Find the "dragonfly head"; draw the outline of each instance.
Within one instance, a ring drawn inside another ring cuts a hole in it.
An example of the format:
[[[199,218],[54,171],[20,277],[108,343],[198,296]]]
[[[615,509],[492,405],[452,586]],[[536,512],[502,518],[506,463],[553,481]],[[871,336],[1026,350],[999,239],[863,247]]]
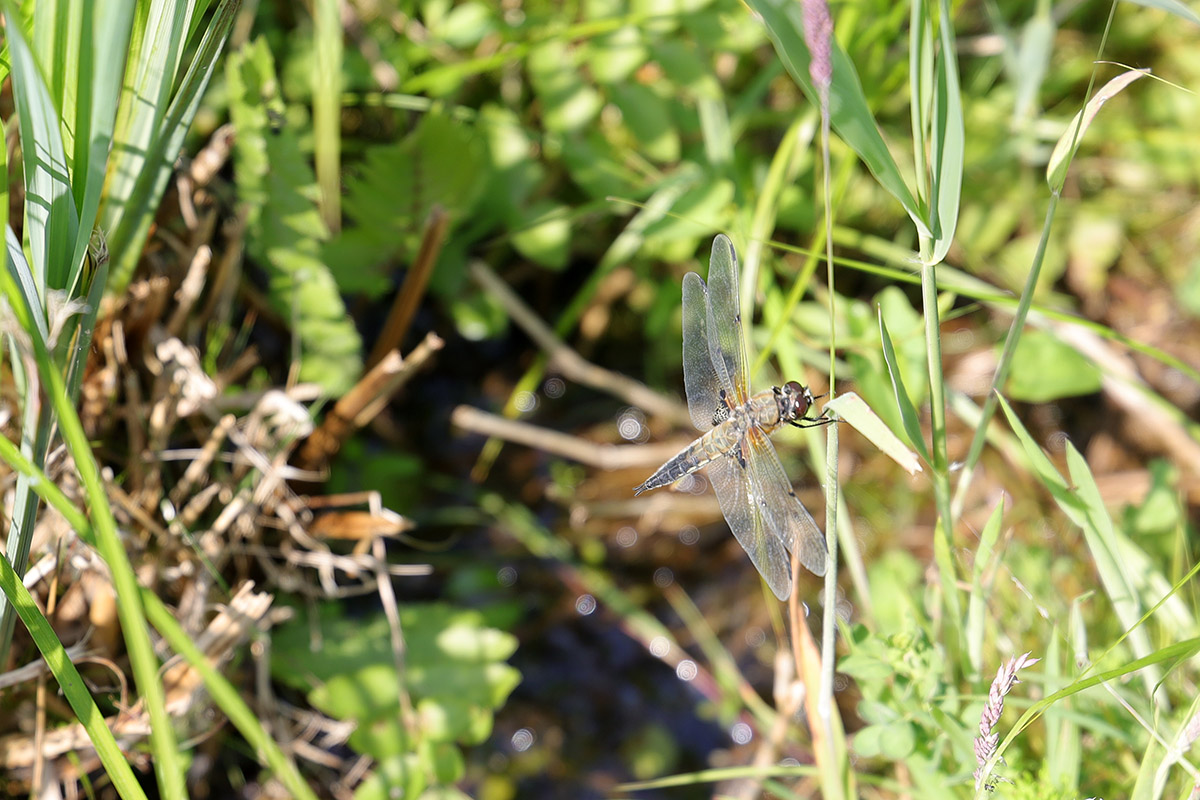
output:
[[[814,398],[809,389],[795,381],[789,381],[782,387],[775,387],[776,400],[779,406],[781,422],[791,423],[805,418],[814,403]]]

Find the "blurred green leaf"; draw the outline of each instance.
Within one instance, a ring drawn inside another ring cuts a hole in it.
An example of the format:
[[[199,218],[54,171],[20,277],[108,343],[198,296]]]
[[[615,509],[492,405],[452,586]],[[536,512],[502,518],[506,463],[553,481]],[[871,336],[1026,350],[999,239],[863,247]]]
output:
[[[668,111],[669,106],[667,100],[652,89],[640,83],[618,83],[609,88],[613,101],[621,111],[624,122],[636,139],[635,149],[651,159],[662,162],[674,162],[680,158],[681,142]]]
[[[493,5],[469,0],[455,6],[430,29],[430,34],[451,47],[460,48],[467,48],[475,46],[486,36],[496,30],[497,21],[494,17],[496,9]]]
[[[983,583],[984,572],[991,562],[995,545],[1000,533],[1004,504],[1002,499],[996,506],[988,519],[980,536],[979,545],[975,552],[966,628],[966,636],[969,662],[976,672],[983,673],[983,644],[986,631],[986,606],[990,591],[985,590]]]
[[[276,127],[270,115],[282,112],[273,58],[265,40],[260,38],[229,57],[226,75],[231,102],[230,114],[238,130],[234,156],[239,193],[248,210],[248,248],[269,271],[269,297],[277,312],[293,322],[293,335],[299,339],[301,380],[317,383],[331,396],[340,396],[354,384],[362,372],[362,342],[352,320],[346,314],[336,283],[320,257],[321,243],[328,235],[317,206],[315,178],[293,131],[288,126]]]
[[[377,763],[374,769],[355,790],[354,795],[355,800],[393,800],[397,798],[417,798],[426,790],[427,784],[419,757],[416,753],[390,757]]]
[[[561,38],[551,38],[531,47],[526,61],[531,83],[540,100],[543,123],[547,130],[564,133],[579,131],[593,122],[604,102],[596,89],[585,83],[578,69],[578,50],[571,47]]]
[[[1047,332],[1035,329],[1027,331],[1020,340],[1015,351],[1006,391],[1013,399],[1032,403],[1047,402],[1066,397],[1090,394],[1100,391],[1102,375],[1094,363]]]
[[[883,726],[879,738],[879,751],[881,756],[892,761],[898,761],[906,758],[914,751],[916,744],[916,736],[913,726],[905,721],[898,721],[893,723]]]
[[[412,786],[413,753],[417,754],[420,775],[434,775],[440,780],[458,780],[462,773],[461,754],[447,746],[455,742],[474,745],[490,735],[494,710],[502,705],[521,678],[517,671],[503,662],[515,652],[516,637],[485,625],[482,613],[442,604],[408,604],[399,611],[405,646],[405,672],[398,674],[388,620],[380,613],[364,618],[348,618],[337,604],[320,606],[315,628],[299,618],[276,631],[272,648],[272,671],[276,679],[308,692],[309,702],[334,718],[356,720],[359,725],[350,741],[352,747],[379,760],[379,769],[367,782],[372,793],[379,787]],[[402,686],[410,694],[415,710],[416,742],[404,726],[399,696]],[[324,646],[314,652],[310,647],[310,633],[318,631]]]
[[[1178,467],[1168,461],[1157,459],[1148,464],[1151,482],[1150,490],[1140,505],[1125,508],[1124,528],[1137,536],[1148,535],[1160,535],[1176,531],[1186,521],[1181,503],[1179,481],[1180,475]]]
[[[437,204],[450,216],[452,228],[465,220],[490,178],[482,152],[482,145],[472,129],[435,112],[423,116],[416,129],[400,142],[368,148],[361,163],[347,180],[343,208],[350,221],[340,234],[326,244],[323,255],[344,291],[379,295],[389,290],[393,279],[381,269],[395,261],[407,266],[417,251],[430,210]]]
[[[526,209],[527,223],[512,234],[513,245],[521,254],[542,266],[558,271],[566,266],[569,253],[571,230],[568,207],[543,200],[534,203]]]
[[[592,40],[587,52],[587,62],[592,76],[598,83],[605,84],[615,83],[629,79],[632,73],[647,61],[647,52],[641,31],[634,25],[626,25],[613,32],[599,36]]]
[[[681,251],[694,251],[699,240],[720,229],[728,214],[729,207],[734,195],[734,187],[731,181],[709,175],[697,185],[686,190],[674,203],[669,216],[664,216],[645,227],[646,248],[661,247],[670,242],[679,242]]]

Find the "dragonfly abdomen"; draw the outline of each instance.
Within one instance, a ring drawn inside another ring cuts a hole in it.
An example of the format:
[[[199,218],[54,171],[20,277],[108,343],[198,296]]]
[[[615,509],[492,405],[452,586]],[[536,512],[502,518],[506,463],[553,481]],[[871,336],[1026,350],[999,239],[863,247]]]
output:
[[[635,488],[635,495],[653,489],[668,485],[677,481],[730,451],[741,439],[745,426],[744,415],[736,415],[720,425],[710,430],[665,463],[641,485]]]

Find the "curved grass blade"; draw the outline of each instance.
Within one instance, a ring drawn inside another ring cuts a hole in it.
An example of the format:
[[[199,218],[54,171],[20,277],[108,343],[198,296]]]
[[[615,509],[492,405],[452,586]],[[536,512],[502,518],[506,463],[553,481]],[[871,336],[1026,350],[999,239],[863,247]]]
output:
[[[922,206],[909,188],[887,146],[871,113],[853,62],[834,38],[831,42],[833,64],[831,85],[829,89],[831,125],[845,142],[856,152],[879,182],[905,209],[921,236],[933,236],[928,217],[928,210]],[[763,20],[777,53],[793,78],[814,105],[818,105],[817,95],[809,75],[810,56],[804,41],[801,6],[789,0],[748,0],[749,5]]]
[[[81,724],[84,728],[109,778],[122,798],[144,800],[146,796],[83,680],[51,626],[7,558],[0,555],[0,587],[29,632]]]
[[[1149,69],[1128,71],[1114,78],[1101,87],[1081,111],[1076,114],[1064,133],[1057,142],[1047,165],[1047,181],[1053,192],[1058,193],[1062,187],[1072,158],[1088,127],[1106,102],[1135,81],[1151,73]]]

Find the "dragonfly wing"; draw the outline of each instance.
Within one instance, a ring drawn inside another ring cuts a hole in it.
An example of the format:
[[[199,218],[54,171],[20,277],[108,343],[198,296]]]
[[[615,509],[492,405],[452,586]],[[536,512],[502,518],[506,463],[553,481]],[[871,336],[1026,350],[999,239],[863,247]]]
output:
[[[721,398],[722,390],[729,394],[733,388],[728,382],[722,383],[709,350],[708,324],[709,294],[704,282],[695,272],[688,272],[683,281],[683,351],[684,379],[689,411],[693,423],[698,429],[705,431],[712,428],[719,412],[726,405]]]
[[[752,488],[751,474],[735,455],[725,455],[708,464],[708,476],[725,517],[735,537],[746,551],[756,568],[778,598],[784,600],[791,594],[791,576],[789,559],[782,540],[769,528]]]
[[[733,387],[733,406],[745,403],[749,396],[746,372],[746,362],[739,297],[737,257],[730,240],[721,233],[714,239],[708,274],[708,332],[709,348],[714,367],[723,385]]]
[[[827,547],[823,533],[796,495],[771,442],[761,430],[753,428],[747,434],[744,451],[748,451],[746,458],[750,491],[773,538],[789,551],[798,546],[800,563],[815,575],[825,575]]]

